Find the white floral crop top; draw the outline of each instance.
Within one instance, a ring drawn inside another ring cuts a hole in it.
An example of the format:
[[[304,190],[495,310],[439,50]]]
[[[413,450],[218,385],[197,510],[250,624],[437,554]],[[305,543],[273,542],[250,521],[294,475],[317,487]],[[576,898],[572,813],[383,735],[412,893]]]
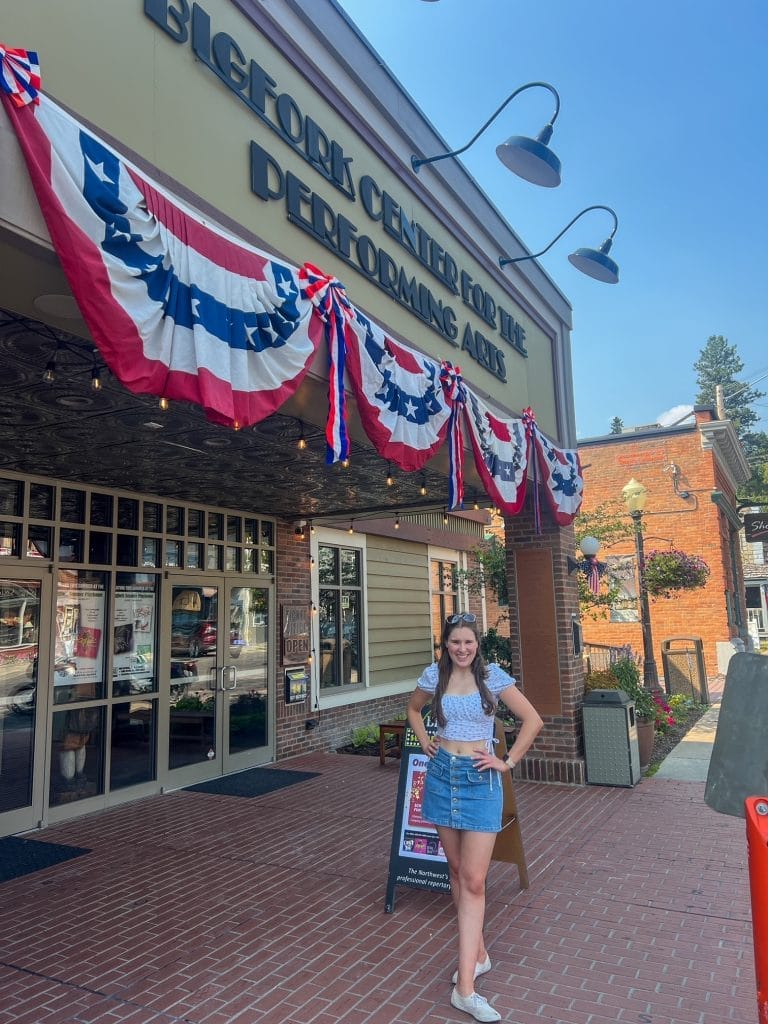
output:
[[[442,707],[446,722],[446,727],[438,727],[437,735],[445,739],[458,741],[471,740],[489,741],[493,739],[494,731],[494,716],[486,714],[483,709],[479,692],[462,696],[443,694]],[[494,699],[508,687],[516,684],[516,680],[505,672],[498,664],[492,663],[487,666],[488,672],[485,682]],[[438,663],[433,663],[426,668],[416,683],[418,688],[433,694],[437,688],[438,678]]]

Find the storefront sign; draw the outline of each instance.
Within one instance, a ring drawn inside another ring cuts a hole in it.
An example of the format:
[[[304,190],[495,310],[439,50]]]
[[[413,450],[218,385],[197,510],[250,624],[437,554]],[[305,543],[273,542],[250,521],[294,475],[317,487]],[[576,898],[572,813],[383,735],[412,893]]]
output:
[[[450,884],[447,861],[435,827],[423,820],[421,811],[428,758],[421,749],[413,729],[409,725],[405,728],[401,748],[400,773],[390,854],[389,871],[385,897],[385,912],[390,913],[394,910],[396,885],[402,885],[450,893]],[[435,736],[437,726],[430,716],[424,721],[428,735]]]
[[[748,513],[744,515],[745,541],[753,543],[756,542],[768,542],[768,513]]]
[[[144,13],[177,44],[189,43],[195,56],[267,126],[290,148],[408,254],[496,335],[494,341],[467,321],[459,324],[456,309],[438,296],[343,213],[339,211],[290,170],[285,170],[273,154],[253,140],[250,147],[251,191],[265,202],[284,201],[287,220],[308,234],[462,352],[504,383],[507,378],[504,344],[526,358],[525,328],[487,292],[423,226],[405,215],[401,202],[380,187],[371,175],[354,176],[353,157],[312,118],[304,113],[294,98],[280,89],[277,81],[226,32],[214,32],[209,14],[198,4],[182,0],[144,0]]]
[[[310,638],[310,619],[309,610],[306,605],[282,605],[282,620],[281,639],[282,643],[281,658],[283,664],[294,664],[306,662],[311,653]]]

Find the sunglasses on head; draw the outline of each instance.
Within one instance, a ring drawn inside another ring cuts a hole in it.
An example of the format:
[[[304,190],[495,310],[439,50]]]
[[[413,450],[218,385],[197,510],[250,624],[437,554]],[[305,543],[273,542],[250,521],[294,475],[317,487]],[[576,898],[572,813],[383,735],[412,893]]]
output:
[[[452,615],[446,618],[446,624],[454,625],[460,622],[475,623],[477,620],[477,616],[472,613],[465,612]]]

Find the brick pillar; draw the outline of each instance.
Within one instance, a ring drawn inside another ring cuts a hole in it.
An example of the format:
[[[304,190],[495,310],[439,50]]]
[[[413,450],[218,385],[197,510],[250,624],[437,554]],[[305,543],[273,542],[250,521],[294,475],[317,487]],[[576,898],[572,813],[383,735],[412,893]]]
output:
[[[581,715],[584,682],[582,658],[574,654],[573,624],[578,618],[578,588],[575,578],[568,575],[567,556],[574,556],[574,527],[558,527],[543,501],[541,511],[541,533],[535,533],[531,489],[520,515],[505,519],[510,625],[515,671],[524,693],[542,715],[545,726],[518,770],[522,778],[540,781],[584,784],[585,780]]]
[[[287,705],[284,698],[284,666],[281,661],[280,635],[281,625],[281,610],[283,605],[304,605],[307,609],[311,608],[310,546],[308,533],[303,541],[295,535],[292,523],[279,522],[277,528],[277,560],[279,568],[276,585],[276,621],[273,633],[277,643],[276,658],[276,760],[323,748],[323,742],[319,729],[308,730],[305,722],[318,719],[318,712],[311,707],[310,699],[298,704]]]

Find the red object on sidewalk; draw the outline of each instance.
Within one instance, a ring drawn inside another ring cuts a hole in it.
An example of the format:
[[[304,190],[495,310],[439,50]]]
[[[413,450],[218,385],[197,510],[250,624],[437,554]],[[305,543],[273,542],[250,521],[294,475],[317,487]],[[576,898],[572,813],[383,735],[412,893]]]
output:
[[[759,1024],[768,1024],[768,796],[758,797],[748,797],[745,802],[748,854],[751,896]]]

